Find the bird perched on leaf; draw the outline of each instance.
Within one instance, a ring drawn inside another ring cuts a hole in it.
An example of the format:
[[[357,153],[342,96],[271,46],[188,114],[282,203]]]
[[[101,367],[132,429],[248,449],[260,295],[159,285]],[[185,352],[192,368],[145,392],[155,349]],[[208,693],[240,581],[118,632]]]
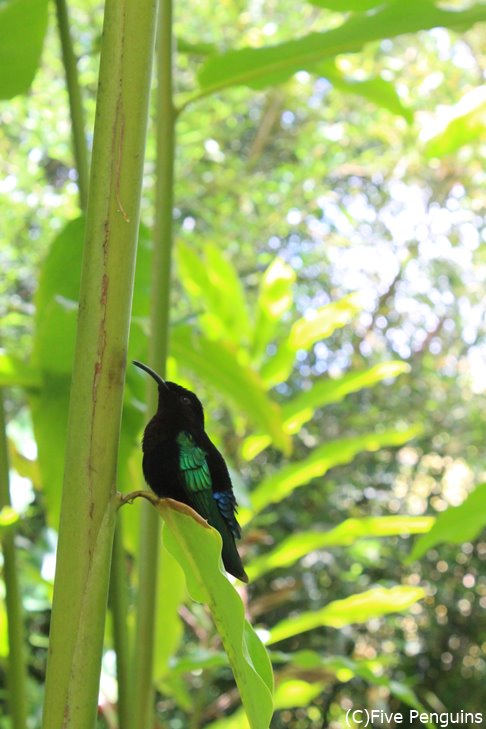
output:
[[[138,361],[133,361],[135,365],[149,374],[158,383],[158,406],[157,411],[145,428],[142,445],[143,453],[142,467],[146,482],[159,497],[168,497],[189,505],[220,533],[223,542],[222,555],[224,566],[228,572],[244,582],[248,580],[234,541],[242,536],[236,517],[237,506],[228,470],[223,457],[206,434],[204,427],[204,411],[201,403],[194,393],[173,382],[166,381],[148,366]]]

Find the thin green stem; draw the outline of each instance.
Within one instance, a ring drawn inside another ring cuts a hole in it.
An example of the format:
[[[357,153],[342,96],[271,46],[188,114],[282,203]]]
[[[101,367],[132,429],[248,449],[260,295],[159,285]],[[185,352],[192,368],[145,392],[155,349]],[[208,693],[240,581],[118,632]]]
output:
[[[172,250],[172,214],[173,202],[175,115],[173,100],[173,61],[172,0],[161,0],[160,5],[158,30],[157,65],[158,88],[157,93],[157,115],[156,210],[154,236],[151,318],[151,337],[149,349],[149,363],[164,376],[168,349],[170,306],[170,285]],[[139,554],[139,581],[136,646],[134,666],[135,700],[134,729],[149,729],[153,723],[153,648],[155,635],[156,594],[159,550],[159,514],[146,502],[142,505],[141,524],[141,538]],[[149,388],[149,412],[153,412],[157,405],[155,388]],[[157,636],[156,640],[162,640],[164,636]]]
[[[121,527],[121,521],[118,520],[115,532],[110,579],[110,589],[109,600],[113,621],[113,637],[116,656],[118,692],[118,708],[119,729],[127,729],[130,725],[130,716],[132,709],[132,686],[130,668],[130,645],[127,620],[128,610],[128,577],[126,568]]]
[[[96,118],[87,217],[75,359],[71,391],[64,476],[43,723],[44,729],[88,729],[95,724],[111,555],[118,500],[115,490],[116,471],[126,357],[140,210],[140,202],[156,12],[154,0],[106,0]]]
[[[77,71],[77,61],[74,53],[70,31],[69,17],[66,0],[55,0],[58,26],[61,44],[63,62],[65,71],[69,100],[75,162],[78,176],[77,180],[81,210],[86,211],[88,198],[89,166],[85,130],[84,114],[81,93]]]
[[[8,665],[9,705],[12,724],[12,729],[25,729],[28,711],[27,707],[25,641],[25,633],[20,588],[19,583],[13,532],[9,531],[3,536],[2,543],[4,566],[5,597],[7,614],[9,648]],[[6,506],[10,506],[9,481],[9,466],[3,398],[2,390],[0,388],[0,509]]]

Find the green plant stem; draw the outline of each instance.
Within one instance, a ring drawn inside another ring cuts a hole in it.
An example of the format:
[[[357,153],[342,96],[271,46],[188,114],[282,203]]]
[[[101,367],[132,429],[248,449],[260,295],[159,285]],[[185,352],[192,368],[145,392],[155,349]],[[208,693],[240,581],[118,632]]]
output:
[[[14,542],[14,532],[10,530],[4,534],[2,541],[4,568],[5,597],[7,614],[9,651],[8,664],[9,707],[12,725],[12,729],[25,729],[27,720],[26,661],[24,639],[25,641],[23,614]],[[0,388],[0,509],[6,506],[10,506],[9,481],[9,464],[3,398],[2,390]]]
[[[172,250],[172,215],[173,201],[175,117],[172,82],[173,70],[172,0],[161,0],[159,13],[157,57],[157,115],[156,208],[152,270],[151,335],[149,350],[149,363],[164,376],[168,349],[170,306],[169,300]],[[155,626],[158,559],[160,549],[159,526],[159,514],[147,503],[143,503],[141,518],[141,537],[139,555],[139,580],[136,645],[134,667],[135,699],[135,715],[133,729],[148,729],[153,724],[153,673],[154,639],[162,641],[164,636],[156,636]],[[149,412],[153,412],[157,405],[155,388],[149,388]]]
[[[118,519],[114,537],[110,582],[110,592],[109,599],[113,622],[113,637],[116,656],[118,695],[118,708],[119,729],[127,729],[130,725],[130,716],[132,709],[132,686],[130,668],[130,644],[127,620],[128,610],[128,585],[121,527],[121,521]]]
[[[63,63],[65,70],[69,101],[75,162],[78,176],[77,182],[79,193],[80,207],[85,212],[88,198],[89,166],[85,130],[84,114],[81,93],[77,71],[77,63],[73,48],[70,29],[68,10],[66,0],[55,0],[58,26],[61,44]]]
[[[117,455],[138,227],[156,11],[154,0],[106,0],[97,106],[80,296],[78,325],[68,425],[65,467],[43,721],[43,729],[88,729],[95,724],[111,554],[118,501],[115,491]]]

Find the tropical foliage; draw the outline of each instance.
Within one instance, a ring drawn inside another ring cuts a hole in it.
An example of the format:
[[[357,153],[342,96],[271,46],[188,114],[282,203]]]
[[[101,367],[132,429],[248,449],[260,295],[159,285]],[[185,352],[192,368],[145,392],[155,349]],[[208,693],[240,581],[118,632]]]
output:
[[[101,610],[93,633],[104,634],[98,726],[126,729],[153,726],[221,729],[342,726],[347,709],[378,706],[425,711],[480,711],[486,667],[481,631],[486,586],[480,572],[486,549],[480,537],[486,523],[482,415],[485,388],[478,373],[484,350],[484,310],[480,282],[484,267],[484,172],[480,162],[485,103],[480,80],[485,57],[480,34],[486,11],[484,4],[442,4],[428,0],[314,0],[296,8],[292,3],[206,4],[174,8],[176,149],[173,218],[174,260],[171,290],[168,377],[196,391],[206,406],[207,428],[230,463],[244,535],[241,550],[250,580],[249,588],[231,585],[219,567],[219,536],[184,506],[153,500],[165,526],[163,544],[148,540],[141,499],[140,437],[149,413],[145,378],[127,365],[115,490],[97,546],[100,567],[84,586],[87,602],[104,601],[93,582],[102,582],[117,513],[107,623]],[[84,178],[92,136],[100,49],[102,7],[94,0],[65,4],[57,0],[55,18],[45,0],[5,0],[0,5],[0,131],[3,281],[0,289],[3,326],[0,377],[8,423],[2,426],[0,516],[5,591],[0,606],[0,669],[3,689],[0,727],[40,726],[66,447],[74,433],[68,415],[73,362],[83,371],[76,339],[85,240],[93,228],[93,203],[86,209]],[[153,291],[163,285],[154,270],[154,216],[162,171],[154,130],[150,125],[133,291],[122,290],[120,308],[132,301],[127,361],[153,358],[150,342],[166,334],[154,329]],[[152,573],[146,571],[147,549],[160,553],[156,596],[148,598],[156,624],[142,633],[140,595]],[[149,717],[139,718],[136,673],[141,664],[147,672]],[[156,128],[171,110],[158,100],[153,112]],[[133,224],[117,196],[117,222]],[[154,649],[153,661],[140,650],[140,634]],[[81,536],[74,531],[63,539],[75,552]],[[68,595],[72,585],[57,578],[55,590]],[[103,169],[96,152],[96,131],[92,170]],[[103,305],[102,289],[92,294]]]

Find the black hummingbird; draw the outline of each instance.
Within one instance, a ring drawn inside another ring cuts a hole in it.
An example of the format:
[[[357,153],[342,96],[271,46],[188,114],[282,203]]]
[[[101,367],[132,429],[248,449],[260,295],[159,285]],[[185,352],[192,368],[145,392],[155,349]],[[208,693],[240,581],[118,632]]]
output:
[[[244,582],[248,580],[234,541],[242,536],[236,517],[237,506],[229,473],[223,457],[205,433],[203,405],[194,393],[173,382],[166,381],[148,366],[138,361],[132,363],[145,371],[158,383],[158,406],[157,411],[145,428],[142,445],[143,455],[142,467],[146,482],[159,497],[168,497],[189,505],[220,533],[223,542],[222,555],[224,566],[228,572]]]

